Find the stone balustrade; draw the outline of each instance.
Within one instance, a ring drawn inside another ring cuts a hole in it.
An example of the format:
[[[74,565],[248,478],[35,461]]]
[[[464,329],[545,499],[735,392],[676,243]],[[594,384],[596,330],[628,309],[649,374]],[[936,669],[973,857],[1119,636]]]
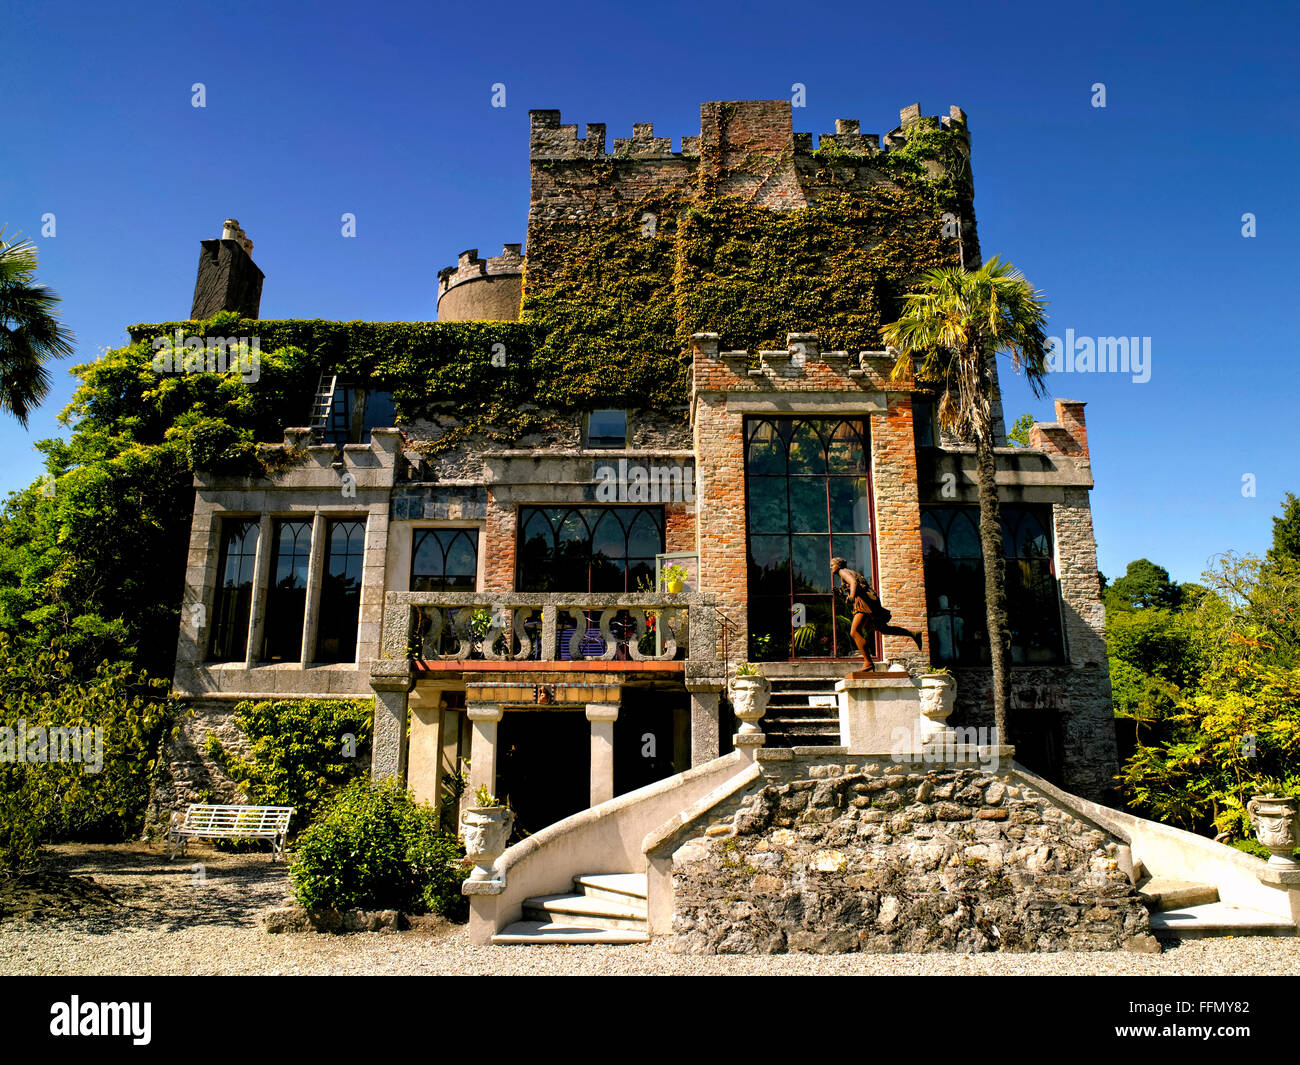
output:
[[[689,591],[677,594],[623,593],[390,592],[386,594],[381,651],[382,659],[429,661],[604,661],[651,662],[690,661],[698,664],[717,660],[719,619],[711,597]]]

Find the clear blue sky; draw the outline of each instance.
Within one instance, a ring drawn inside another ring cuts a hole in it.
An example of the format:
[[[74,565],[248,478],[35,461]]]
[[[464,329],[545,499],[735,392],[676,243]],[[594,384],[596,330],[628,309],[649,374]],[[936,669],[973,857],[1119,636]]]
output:
[[[200,239],[218,236],[224,217],[240,219],[266,275],[262,316],[381,320],[424,320],[435,316],[436,272],[469,246],[490,254],[526,235],[528,109],[561,108],[565,122],[607,122],[610,140],[649,120],[666,137],[698,133],[701,100],[789,97],[793,82],[806,84],[806,107],[794,110],[796,131],[832,131],[836,117],[859,118],[865,133],[891,130],[901,107],[919,100],[926,115],[960,104],[970,115],[981,248],[1011,259],[1051,299],[1051,334],[1151,337],[1151,376],[1059,374],[1053,394],[1086,401],[1097,488],[1092,497],[1103,571],[1113,577],[1142,555],[1166,565],[1177,579],[1194,579],[1218,550],[1263,551],[1285,490],[1300,491],[1297,422],[1296,267],[1300,20],[1292,3],[841,3],[448,4],[227,3],[45,3],[5,8],[0,76],[0,222],[38,238],[42,279],[63,296],[66,320],[78,336],[78,359],[56,367],[57,389],[26,432],[0,418],[0,492],[20,487],[41,473],[32,441],[52,435],[74,384],[65,367],[125,341],[126,324],[188,316]],[[1006,382],[1006,412],[1050,418],[1051,405]],[[342,213],[356,213],[357,238],[340,236]],[[206,108],[191,107],[192,83],[206,84]],[[44,213],[56,214],[57,236],[40,238]],[[491,107],[492,85],[506,84],[506,108]],[[1257,216],[1257,237],[1241,236],[1244,213]],[[1095,82],[1106,85],[1106,108],[1092,107]],[[1256,477],[1257,497],[1242,497],[1243,474]]]

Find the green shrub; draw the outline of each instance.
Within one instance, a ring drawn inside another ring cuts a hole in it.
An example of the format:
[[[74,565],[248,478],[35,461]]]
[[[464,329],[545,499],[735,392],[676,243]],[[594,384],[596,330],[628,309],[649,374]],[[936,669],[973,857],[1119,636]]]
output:
[[[291,873],[296,898],[305,909],[393,909],[408,913],[437,913],[455,920],[465,920],[467,904],[459,889],[467,870],[461,841],[440,831],[437,811],[427,803],[417,804],[410,792],[395,781],[357,780],[347,786],[316,821],[300,836]]]
[[[290,825],[291,835],[303,831],[346,784],[365,772],[368,762],[374,701],[331,699],[277,699],[240,702],[235,709],[235,722],[249,740],[250,750],[247,756],[225,751],[213,733],[208,738],[204,752],[221,766],[234,781],[250,804],[295,807]]]
[[[133,673],[124,663],[101,663],[90,678],[78,678],[68,653],[57,644],[38,652],[18,647],[7,633],[0,632],[0,876],[23,872],[35,866],[40,843],[64,839],[119,841],[139,835],[161,740],[174,721],[175,706],[166,696],[166,682]],[[80,760],[68,742],[53,742],[54,730],[74,730],[96,740],[87,744]]]

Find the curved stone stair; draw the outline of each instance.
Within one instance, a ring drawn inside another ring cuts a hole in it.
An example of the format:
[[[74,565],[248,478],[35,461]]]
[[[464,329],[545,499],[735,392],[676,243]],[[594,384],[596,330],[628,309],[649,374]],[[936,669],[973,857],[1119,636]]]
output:
[[[492,944],[627,944],[648,942],[646,878],[644,874],[599,874],[573,877],[574,893],[531,897],[522,902],[523,919],[510,925],[492,937]]]
[[[1217,887],[1212,884],[1149,876],[1137,883],[1137,889],[1150,911],[1151,933],[1160,939],[1191,939],[1227,936],[1296,936],[1295,926],[1263,911],[1228,904],[1220,901]]]

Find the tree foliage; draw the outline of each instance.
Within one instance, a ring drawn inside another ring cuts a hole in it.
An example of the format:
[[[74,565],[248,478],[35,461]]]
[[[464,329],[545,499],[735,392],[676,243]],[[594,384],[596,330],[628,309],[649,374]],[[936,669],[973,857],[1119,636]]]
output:
[[[1116,718],[1133,721],[1132,754],[1123,762],[1121,788],[1134,809],[1164,821],[1233,841],[1252,837],[1245,806],[1253,794],[1267,790],[1300,793],[1300,564],[1229,553],[1216,558],[1204,577],[1205,585],[1174,585],[1164,569],[1144,559],[1129,565],[1128,574],[1106,590],[1108,642]]]

